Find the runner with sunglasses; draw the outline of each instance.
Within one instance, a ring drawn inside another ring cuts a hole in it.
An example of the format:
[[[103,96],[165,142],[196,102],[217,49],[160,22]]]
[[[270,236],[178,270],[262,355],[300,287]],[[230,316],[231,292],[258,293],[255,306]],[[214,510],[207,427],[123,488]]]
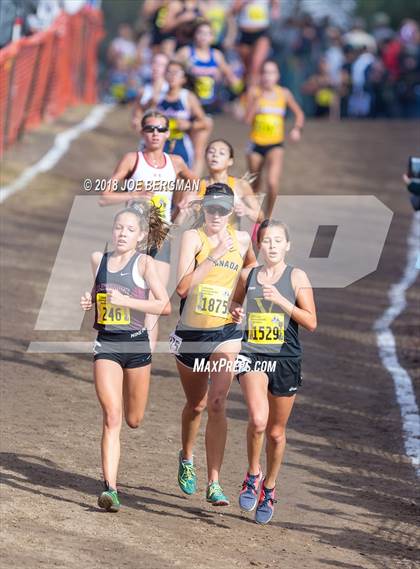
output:
[[[183,64],[177,61],[172,61],[167,65],[166,76],[168,91],[157,99],[149,101],[169,119],[170,136],[165,145],[164,151],[181,156],[189,167],[194,169],[198,174],[202,169],[202,158],[194,156],[194,151],[190,135],[201,130],[207,131],[207,137],[212,127],[212,122],[205,115],[199,100],[195,94],[185,87],[187,79],[186,72]]]
[[[226,401],[233,377],[233,364],[240,347],[242,332],[234,323],[229,312],[229,304],[242,266],[254,265],[256,261],[248,233],[235,230],[229,223],[234,206],[234,194],[230,187],[220,182],[208,186],[202,202],[203,211],[195,229],[186,231],[183,235],[181,245],[182,254],[178,262],[177,292],[181,298],[181,316],[176,328],[170,339],[171,349],[176,357],[176,361],[186,399],[182,415],[182,448],[179,455],[178,484],[185,494],[195,494],[197,487],[196,474],[193,459],[193,450],[200,425],[202,414],[207,405],[208,417],[206,432],[206,446],[208,477],[206,500],[214,505],[228,505],[229,501],[219,483],[219,475],[222,464],[227,434]]]
[[[174,183],[178,177],[191,181],[197,179],[180,156],[171,155],[164,152],[164,146],[169,137],[169,120],[161,111],[149,110],[144,115],[141,122],[144,141],[144,151],[130,152],[125,155],[114,170],[107,191],[103,192],[98,203],[104,206],[127,202],[140,197],[147,197],[159,210],[163,220],[169,225],[173,221],[180,224],[187,214],[183,205],[198,194],[194,191],[175,191],[169,184]],[[155,258],[158,275],[165,287],[168,285],[170,270],[170,240],[169,235],[158,250],[155,246],[150,250],[150,254]],[[112,185],[114,181],[125,182],[130,190],[137,184],[137,190],[129,192],[125,191],[117,192],[112,191]],[[153,350],[157,339],[158,329],[152,322],[157,318],[150,318],[150,338]],[[153,190],[144,188],[146,183],[153,183]]]
[[[239,497],[240,509],[249,512],[256,508],[255,521],[264,525],[271,520],[274,510],[276,481],[284,455],[286,440],[286,428],[301,381],[301,367],[302,351],[298,333],[300,325],[310,331],[314,331],[317,325],[316,310],[311,285],[305,272],[286,264],[285,257],[290,248],[290,239],[287,227],[279,221],[265,219],[257,232],[257,242],[264,262],[261,266],[243,270],[234,296],[235,307],[232,311],[233,321],[239,324],[244,317],[246,323],[244,340],[237,360],[239,381],[247,404],[249,416],[247,434],[248,468]],[[266,434],[266,473],[264,478],[260,464],[260,457],[264,438]],[[246,312],[241,308],[245,298],[247,303]]]

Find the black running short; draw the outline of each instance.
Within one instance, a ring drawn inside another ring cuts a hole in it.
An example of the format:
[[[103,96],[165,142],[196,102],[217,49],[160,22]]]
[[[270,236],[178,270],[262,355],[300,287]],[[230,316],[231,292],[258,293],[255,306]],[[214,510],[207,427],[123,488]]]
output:
[[[94,361],[104,359],[114,361],[120,365],[122,369],[128,369],[142,367],[151,364],[152,359],[148,333],[146,329],[137,331],[120,333],[104,332],[99,332],[93,348],[94,357]]]
[[[237,376],[239,382],[241,376],[246,373],[257,372],[265,373],[268,378],[268,389],[271,394],[275,396],[294,396],[302,384],[301,363],[301,358],[283,358],[268,356],[246,352],[240,352],[237,358],[235,367],[238,369]]]
[[[241,340],[242,336],[242,330],[236,324],[232,323],[221,328],[209,330],[205,330],[178,328],[171,334],[170,339],[171,350],[175,355],[177,360],[187,367],[194,369],[194,363],[197,359],[201,361],[204,359],[205,363],[209,360],[212,354],[223,344],[229,341],[237,340]]]
[[[253,32],[250,32],[240,31],[239,40],[238,44],[243,44],[253,46],[257,40],[258,40],[262,37],[268,37],[268,28],[265,28],[265,29]]]
[[[276,144],[268,145],[258,145],[254,143],[251,142],[248,147],[247,152],[247,154],[255,153],[259,154],[263,157],[265,157],[269,151],[270,151],[275,148],[284,148],[284,143],[282,142]]]

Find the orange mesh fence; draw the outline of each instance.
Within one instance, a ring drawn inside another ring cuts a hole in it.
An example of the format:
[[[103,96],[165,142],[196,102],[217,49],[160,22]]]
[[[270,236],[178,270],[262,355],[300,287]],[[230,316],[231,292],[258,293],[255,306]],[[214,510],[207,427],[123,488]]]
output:
[[[86,7],[74,15],[62,14],[48,30],[21,39],[0,50],[0,154],[21,136],[26,129],[35,126],[45,119],[55,118],[69,106],[82,102],[91,104],[95,102],[97,97],[97,47],[103,36],[103,20],[101,11]]]

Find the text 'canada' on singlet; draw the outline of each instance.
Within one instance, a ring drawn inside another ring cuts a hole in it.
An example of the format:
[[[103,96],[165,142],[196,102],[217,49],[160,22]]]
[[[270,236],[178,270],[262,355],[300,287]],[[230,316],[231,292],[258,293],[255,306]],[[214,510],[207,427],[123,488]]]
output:
[[[298,335],[298,324],[276,304],[264,299],[262,286],[258,281],[258,275],[262,267],[251,268],[246,285],[246,318],[245,335],[242,347],[242,351],[288,358],[300,357],[302,353]],[[291,279],[293,268],[287,264],[284,272],[274,285],[283,297],[295,305],[296,299]]]
[[[143,153],[138,151],[136,164],[130,178],[138,182],[153,182],[153,188],[149,193],[152,203],[159,208],[163,219],[169,224],[171,220],[171,209],[173,194],[173,189],[168,191],[159,191],[160,188],[165,188],[160,182],[171,182],[176,180],[176,172],[169,154],[164,153],[165,163],[163,167],[155,167],[148,163]]]
[[[201,283],[195,285],[181,304],[181,323],[189,327],[203,330],[222,327],[227,324],[232,323],[232,318],[229,311],[229,303],[237,282],[238,277],[243,265],[243,259],[241,255],[238,241],[235,230],[228,226],[227,230],[232,237],[233,245],[231,249],[224,254],[210,270]],[[202,247],[195,257],[196,266],[200,265],[209,255],[214,246],[210,242],[203,228],[196,229],[202,242]]]
[[[139,275],[138,268],[138,259],[143,254],[139,253],[134,254],[125,266],[118,271],[112,272],[108,270],[108,261],[112,253],[105,253],[102,258],[95,279],[93,299],[95,306],[95,320],[94,329],[115,333],[121,333],[129,331],[137,331],[144,328],[144,313],[130,308],[116,305],[109,303],[107,299],[107,294],[114,290],[116,290],[135,299],[147,300],[149,297],[149,290],[143,278]]]
[[[275,94],[273,98],[268,98],[264,96],[261,89],[259,89],[258,105],[258,109],[254,118],[250,135],[251,141],[258,145],[266,146],[283,142],[284,138],[284,120],[287,108],[287,103],[283,88],[279,86],[275,86]]]

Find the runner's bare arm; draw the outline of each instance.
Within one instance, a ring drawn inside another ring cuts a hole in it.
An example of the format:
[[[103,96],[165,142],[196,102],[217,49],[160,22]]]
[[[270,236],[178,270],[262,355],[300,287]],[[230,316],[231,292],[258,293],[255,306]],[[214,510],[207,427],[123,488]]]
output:
[[[164,0],[145,0],[142,10],[142,14],[145,18],[149,18],[154,15],[155,12],[160,8],[164,6],[165,2]]]
[[[183,11],[184,6],[183,3],[177,0],[172,0],[167,3],[167,14],[161,27],[161,31],[164,33],[169,33],[176,30],[181,24],[185,22],[189,22],[191,18],[188,14]]]
[[[224,56],[220,50],[214,49],[214,55],[215,59],[219,66],[221,72],[227,82],[234,92],[239,91],[239,89],[242,85],[242,83],[234,73],[231,67],[226,61]]]
[[[297,323],[309,331],[313,332],[317,326],[317,322],[316,311],[312,287],[306,273],[300,269],[293,269],[291,279],[296,298],[296,304],[294,304],[283,296],[274,285],[263,285],[263,289],[264,299],[271,301],[279,306]]]
[[[245,231],[238,231],[238,239],[241,244],[244,244],[245,252],[243,268],[253,267],[257,266],[257,262],[250,237]]]
[[[137,160],[137,152],[130,152],[125,154],[114,170],[113,174],[111,175],[110,182],[114,180],[121,182],[130,177],[135,168]],[[128,198],[126,192],[116,192],[112,190],[111,184],[109,184],[106,190],[101,195],[99,201],[99,205],[104,206],[112,205],[125,202]]]
[[[286,97],[286,101],[288,106],[293,113],[295,117],[295,124],[292,131],[296,129],[300,132],[303,128],[305,120],[305,116],[301,108],[295,99],[293,95],[289,89],[283,88]]]
[[[240,179],[238,182],[241,192],[240,196],[246,206],[245,213],[246,216],[253,221],[257,222],[261,222],[264,218],[263,211],[259,202],[250,184],[246,180]]]
[[[210,255],[199,265],[195,268],[195,257],[201,248],[201,241],[196,230],[189,230],[184,232],[181,243],[180,251],[183,251],[179,259],[177,277],[177,293],[181,298],[185,298],[188,294],[191,288],[202,282],[205,277],[214,266],[214,262],[221,258],[229,249],[233,245],[233,241],[230,235],[225,238],[215,247],[210,251]]]
[[[182,47],[176,52],[175,57],[177,61],[179,61],[184,64],[188,65],[190,53],[190,48],[187,46],[183,47]]]
[[[185,217],[179,218],[180,210],[186,209],[190,203],[198,198],[198,192],[192,184],[191,187],[185,191],[180,187],[176,189],[173,196],[174,210],[172,217],[173,221],[177,220],[177,224],[183,222]],[[180,177],[191,182],[200,180],[188,167],[182,157],[175,155],[170,155],[172,160],[177,177]]]
[[[248,94],[246,94],[245,105],[246,106],[245,115],[244,119],[247,124],[252,124],[253,121],[258,109],[258,94],[255,88],[251,88]]]
[[[249,267],[242,269],[232,298],[232,308],[243,305],[245,299],[246,293],[246,282],[251,271],[253,267]]]
[[[191,113],[194,118],[193,119],[190,130],[198,130],[202,129],[206,127],[208,123],[208,121],[200,102],[198,98],[194,93],[190,92],[188,95],[188,98],[190,106]]]
[[[87,291],[81,296],[80,304],[83,310],[87,311],[91,309],[93,305],[92,300],[93,295],[92,292],[94,291]],[[103,253],[99,252],[94,252],[91,256],[91,267],[94,278],[95,278],[99,266],[103,256]]]
[[[186,298],[191,286],[192,276],[195,266],[195,257],[201,246],[199,236],[195,230],[188,230],[184,232],[181,241],[180,250],[182,253],[179,257],[177,272],[177,283],[176,293],[182,298]],[[211,262],[204,263],[209,265],[209,271],[212,265]]]
[[[138,132],[140,131],[141,127],[141,120],[143,116],[144,112],[144,110],[140,102],[143,94],[144,89],[142,88],[139,92],[133,108],[131,124],[134,129]]]

